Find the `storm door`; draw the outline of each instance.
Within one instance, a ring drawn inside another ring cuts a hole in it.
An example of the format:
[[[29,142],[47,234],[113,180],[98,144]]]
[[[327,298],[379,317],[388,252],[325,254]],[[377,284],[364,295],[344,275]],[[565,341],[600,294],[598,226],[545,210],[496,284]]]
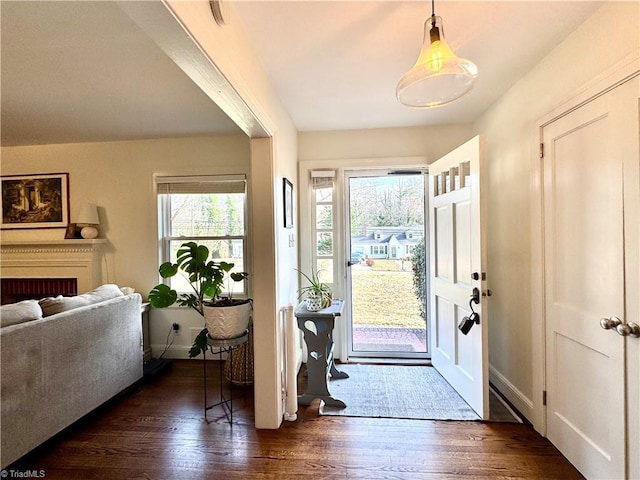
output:
[[[345,189],[347,209],[345,232],[347,236],[347,299],[350,304],[347,329],[349,357],[367,357],[395,359],[426,358],[428,354],[427,327],[427,261],[425,237],[425,175],[418,171],[345,171]]]

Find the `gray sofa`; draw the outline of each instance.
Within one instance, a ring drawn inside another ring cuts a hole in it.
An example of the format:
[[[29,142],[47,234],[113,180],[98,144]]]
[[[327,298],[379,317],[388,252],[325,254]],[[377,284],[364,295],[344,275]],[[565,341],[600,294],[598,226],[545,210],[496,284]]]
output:
[[[120,292],[106,300],[94,292],[76,297],[46,299],[40,302],[27,301],[18,306],[3,306],[0,310],[0,320],[4,326],[0,328],[1,370],[1,447],[0,468],[4,468],[39,445],[139,380],[143,377],[141,310],[141,298],[139,294],[124,295]],[[15,316],[15,309],[25,314],[26,321]],[[45,316],[39,319],[36,304],[41,306]]]

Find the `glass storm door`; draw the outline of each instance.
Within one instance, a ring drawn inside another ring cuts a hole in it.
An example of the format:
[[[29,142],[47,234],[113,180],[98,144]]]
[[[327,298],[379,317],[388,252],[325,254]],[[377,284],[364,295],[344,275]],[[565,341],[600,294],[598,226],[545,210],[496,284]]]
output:
[[[351,315],[347,316],[349,357],[402,358],[426,358],[428,353],[426,299],[427,273],[425,241],[425,175],[416,172],[393,175],[386,171],[365,172],[353,171],[345,174],[346,197],[348,206],[347,219],[347,292]]]

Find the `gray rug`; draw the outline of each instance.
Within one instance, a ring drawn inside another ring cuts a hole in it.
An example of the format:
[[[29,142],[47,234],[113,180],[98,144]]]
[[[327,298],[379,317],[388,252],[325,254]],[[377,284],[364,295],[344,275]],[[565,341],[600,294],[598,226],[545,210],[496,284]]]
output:
[[[323,405],[320,415],[383,418],[395,418],[437,420],[479,420],[481,419],[433,367],[418,366],[370,365],[354,365],[337,365],[338,369],[349,374],[350,378],[331,380],[329,387],[332,396],[345,402],[348,406],[343,409]],[[492,420],[494,420],[493,409],[497,409],[495,421],[518,422],[492,392],[491,397]]]

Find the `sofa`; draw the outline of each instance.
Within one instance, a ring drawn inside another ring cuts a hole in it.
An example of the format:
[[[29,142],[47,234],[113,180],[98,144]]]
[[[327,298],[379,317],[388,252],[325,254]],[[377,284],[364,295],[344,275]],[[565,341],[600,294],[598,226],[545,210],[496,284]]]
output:
[[[141,296],[136,293],[125,295],[114,285],[104,285],[91,292],[73,297],[56,297],[39,300],[28,300],[0,307],[0,334],[1,418],[0,431],[1,443],[0,468],[4,468],[141,379],[143,374],[141,310]]]

